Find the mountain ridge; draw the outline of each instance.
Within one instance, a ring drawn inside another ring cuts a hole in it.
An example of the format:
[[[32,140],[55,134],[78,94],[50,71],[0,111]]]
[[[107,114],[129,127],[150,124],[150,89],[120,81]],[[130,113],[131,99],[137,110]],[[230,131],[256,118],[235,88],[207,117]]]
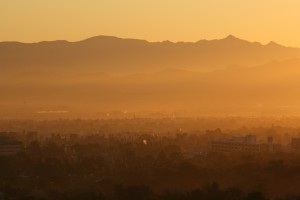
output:
[[[286,47],[272,43],[264,45],[256,42],[250,42],[230,35],[222,39],[216,40],[202,40],[195,42],[180,42],[174,43],[169,41],[157,42],[149,42],[145,40],[129,39],[124,39],[112,36],[97,36],[75,42],[69,42],[64,40],[48,41],[44,41],[36,43],[0,42],[0,67],[6,71],[13,72],[17,70],[25,71],[29,69],[38,71],[40,70],[58,73],[68,73],[74,71],[78,73],[87,71],[91,73],[126,74],[136,73],[153,72],[169,68],[180,68],[193,71],[211,71],[225,68],[231,65],[254,66],[266,63],[273,59],[284,60],[294,58],[300,58],[300,49],[296,48]]]
[[[201,42],[223,41],[225,40],[245,42],[255,44],[259,44],[263,46],[266,46],[272,44],[277,45],[288,48],[295,48],[300,49],[300,47],[296,47],[286,46],[282,44],[277,43],[276,41],[272,41],[272,40],[265,44],[260,43],[262,42],[255,41],[251,42],[245,39],[242,39],[234,35],[230,34],[226,36],[226,37],[218,39],[202,39],[192,42],[194,41],[178,41],[176,42],[168,40],[158,41],[149,41],[145,39],[128,38],[115,36],[105,35],[99,35],[79,40],[73,41],[66,40],[62,39],[54,40],[43,40],[35,42],[31,42],[11,41],[0,41],[0,45],[2,43],[6,43],[27,44],[36,44],[51,43],[51,42],[55,43],[59,42],[66,43],[79,43],[87,41],[93,41],[105,39],[128,40],[126,41],[137,41],[156,44],[159,43],[169,43],[176,44],[185,43],[189,44],[193,43],[195,44]]]

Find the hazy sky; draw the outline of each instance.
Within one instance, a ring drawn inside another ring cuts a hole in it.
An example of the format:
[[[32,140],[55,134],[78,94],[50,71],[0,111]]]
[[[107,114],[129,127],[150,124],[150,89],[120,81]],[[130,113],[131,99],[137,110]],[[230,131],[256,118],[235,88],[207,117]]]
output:
[[[196,41],[203,38],[208,39],[222,38],[230,34],[252,41],[266,43],[272,40],[285,45],[300,47],[300,0],[295,0],[0,0],[0,41],[16,40],[26,42],[46,40],[64,39],[75,41],[97,35],[110,35],[124,37],[146,39],[150,41],[160,41],[164,40],[179,41]]]

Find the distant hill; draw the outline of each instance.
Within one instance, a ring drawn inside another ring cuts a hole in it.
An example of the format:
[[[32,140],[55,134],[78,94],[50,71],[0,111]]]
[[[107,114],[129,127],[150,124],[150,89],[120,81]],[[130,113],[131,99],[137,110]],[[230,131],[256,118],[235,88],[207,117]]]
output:
[[[236,65],[249,66],[260,65],[275,60],[284,60],[294,58],[300,58],[300,49],[285,47],[272,42],[266,45],[255,42],[250,42],[242,40],[231,35],[223,39],[217,40],[201,40],[195,43],[189,42],[182,42],[174,43],[169,41],[161,42],[148,42],[143,40],[129,39],[123,39],[115,37],[105,36],[99,36],[76,42],[57,41],[33,43],[3,42],[0,43],[0,63],[1,73],[4,73],[22,76],[55,76],[61,74],[66,75],[90,73],[124,74],[153,72],[169,68],[178,68],[195,71],[210,71],[224,68],[230,65]]]
[[[191,110],[199,112],[199,114],[267,114],[300,114],[300,66],[300,59],[290,59],[285,61],[272,61],[266,64],[252,67],[238,66],[234,66],[223,69],[210,72],[195,72],[183,69],[172,68],[153,73],[142,73],[123,76],[109,76],[105,74],[94,75],[88,74],[74,78],[74,76],[54,77],[47,79],[41,79],[21,81],[14,80],[3,82],[0,86],[1,95],[0,108],[2,103],[6,108],[17,105],[21,108],[26,108],[34,110],[49,108],[67,108],[71,110],[76,109],[87,112],[94,112],[106,110]],[[26,101],[26,105],[22,104]]]

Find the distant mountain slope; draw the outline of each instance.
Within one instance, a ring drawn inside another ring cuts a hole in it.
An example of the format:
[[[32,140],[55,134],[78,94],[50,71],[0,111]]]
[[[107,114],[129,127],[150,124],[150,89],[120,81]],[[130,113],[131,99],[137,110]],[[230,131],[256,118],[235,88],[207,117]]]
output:
[[[54,77],[48,80],[25,81],[18,83],[14,81],[0,84],[0,90],[1,94],[0,105],[18,105],[25,101],[29,105],[43,108],[44,105],[70,107],[93,112],[105,109],[110,110],[170,110],[174,109],[191,110],[198,110],[204,114],[214,114],[218,113],[235,114],[256,114],[262,112],[268,112],[274,114],[300,114],[300,59],[291,59],[284,61],[273,61],[266,64],[253,67],[232,67],[212,72],[194,72],[180,69],[169,69],[154,73],[148,73],[129,75],[116,77],[103,74],[95,77],[88,74],[75,79],[73,76],[67,77]]]
[[[290,48],[279,45],[273,42],[265,45],[255,42],[254,43],[239,39],[231,35],[223,39],[217,40],[201,40],[195,43],[183,42],[173,43],[168,41],[151,43],[143,40],[127,39],[105,36],[99,36],[76,42],[59,41],[32,43],[4,42],[0,42],[0,63],[1,73],[17,73],[25,76],[34,74],[38,75],[42,74],[61,74],[100,73],[119,74],[142,73],[152,72],[169,68],[178,68],[197,71],[209,71],[226,67],[234,64],[246,66],[251,66],[263,64],[275,60],[283,60],[293,58],[300,58],[300,50],[297,48]]]

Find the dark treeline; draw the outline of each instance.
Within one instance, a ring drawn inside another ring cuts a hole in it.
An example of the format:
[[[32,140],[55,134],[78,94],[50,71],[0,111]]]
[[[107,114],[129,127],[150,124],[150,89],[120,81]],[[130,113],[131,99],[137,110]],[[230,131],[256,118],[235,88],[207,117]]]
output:
[[[36,132],[25,131],[0,133],[22,142],[24,149],[13,155],[0,155],[0,194],[4,195],[5,199],[144,199],[259,199],[284,199],[300,199],[300,154],[293,152],[278,151],[274,152],[264,152],[256,154],[244,153],[215,153],[210,151],[209,142],[215,138],[221,138],[231,135],[254,133],[260,134],[263,138],[270,135],[284,143],[289,141],[281,138],[293,135],[296,129],[278,127],[242,128],[234,130],[215,129],[196,132],[184,131],[185,125],[181,124],[183,130],[171,130],[163,134],[156,134],[148,130],[149,123],[145,122],[133,132],[122,132],[123,127],[117,132],[102,131],[90,127],[86,132],[79,129],[78,132],[66,133],[44,133],[42,126],[32,126]],[[115,128],[126,126],[123,121],[115,121]],[[101,127],[108,127],[103,123]]]
[[[75,200],[79,199],[94,200],[154,200],[268,200],[261,192],[257,192],[243,193],[237,188],[231,188],[224,190],[220,189],[217,183],[209,184],[205,188],[201,189],[194,190],[190,192],[181,193],[177,193],[167,192],[163,194],[156,194],[151,191],[148,187],[144,186],[131,186],[125,188],[121,186],[116,186],[115,193],[110,197],[106,197],[102,194],[98,192],[88,192],[73,190],[67,192],[57,193],[54,192],[49,194],[48,198],[35,197],[30,195],[21,197],[16,199],[25,200],[33,200],[52,199]],[[290,196],[283,198],[278,198],[275,200],[295,200],[298,198],[294,196]]]

